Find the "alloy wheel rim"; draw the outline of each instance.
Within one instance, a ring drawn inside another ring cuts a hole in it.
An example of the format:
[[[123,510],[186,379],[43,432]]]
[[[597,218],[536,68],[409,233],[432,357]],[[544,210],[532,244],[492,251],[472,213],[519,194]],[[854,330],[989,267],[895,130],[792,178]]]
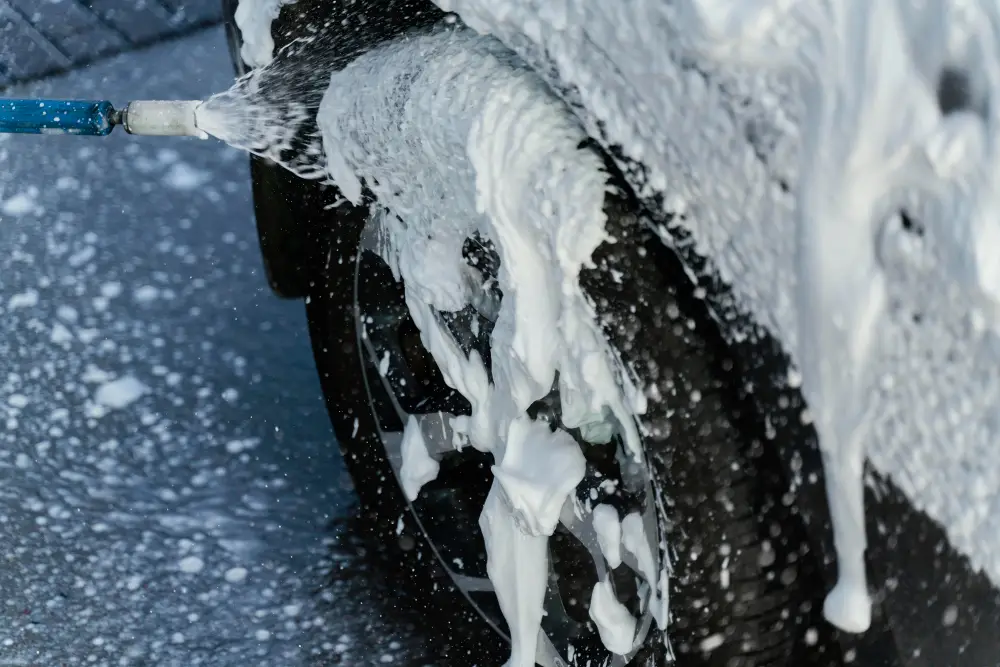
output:
[[[355,261],[354,299],[356,327],[366,389],[379,436],[397,483],[401,487],[403,426],[415,417],[432,457],[442,466],[438,478],[425,486],[415,501],[406,500],[412,518],[456,588],[491,627],[509,642],[509,633],[486,570],[486,554],[477,520],[491,480],[491,456],[466,447],[458,451],[449,421],[454,416],[468,413],[468,402],[444,383],[433,357],[423,347],[404,300],[402,283],[394,276],[384,257],[389,250],[377,217],[370,216]],[[595,664],[610,667],[624,667],[643,644],[654,622],[650,603],[661,568],[655,493],[647,465],[628,456],[617,432],[605,446],[583,441],[581,433],[570,431],[581,445],[588,462],[586,476],[564,508],[558,528],[549,543],[549,578],[536,662],[543,667]],[[606,650],[588,614],[592,585],[608,577],[617,596],[638,621],[633,651],[624,657]],[[623,548],[621,566],[612,571],[603,555],[592,519],[594,506],[609,504],[622,516],[638,513],[654,563],[639,563],[640,558]],[[489,365],[489,336],[498,303],[494,295],[487,294],[461,312],[437,314],[464,350],[475,348]],[[559,423],[557,390],[535,404],[533,417]],[[479,239],[471,245],[489,249]]]

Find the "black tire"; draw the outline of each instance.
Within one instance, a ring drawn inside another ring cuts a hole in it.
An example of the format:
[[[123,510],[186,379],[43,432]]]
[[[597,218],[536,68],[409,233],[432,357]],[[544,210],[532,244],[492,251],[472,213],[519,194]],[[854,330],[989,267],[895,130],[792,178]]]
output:
[[[583,272],[580,282],[594,303],[609,341],[646,384],[655,385],[662,400],[652,401],[642,420],[646,428],[645,449],[657,484],[673,501],[663,521],[675,564],[671,585],[672,624],[668,634],[680,664],[732,666],[795,665],[843,665],[833,634],[820,615],[824,593],[820,569],[797,509],[786,498],[790,486],[776,451],[767,445],[764,422],[718,326],[679,259],[654,232],[640,206],[619,178],[618,192],[607,199],[608,232],[617,242],[600,247],[595,255],[596,270]],[[706,656],[701,643],[716,634],[725,637],[721,646]],[[719,574],[728,555],[729,588],[724,587]]]
[[[832,635],[820,618],[824,587],[800,517],[784,498],[789,486],[776,453],[765,447],[764,426],[717,328],[678,259],[646,226],[640,206],[623,185],[607,198],[608,232],[617,241],[601,246],[594,257],[597,268],[583,272],[581,283],[594,304],[609,341],[645,384],[655,384],[664,400],[652,401],[642,420],[648,434],[643,441],[654,480],[670,501],[659,517],[675,564],[670,584],[670,642],[679,664],[727,667],[775,665],[822,666],[842,664]],[[467,609],[447,580],[424,536],[411,532],[398,535],[399,519],[410,512],[381,444],[364,382],[364,369],[358,342],[352,271],[367,210],[342,208],[334,225],[328,260],[307,303],[312,339],[329,412],[359,495],[384,544],[392,546],[416,582],[435,582],[438,593],[417,602],[436,609],[434,629],[458,650],[451,655],[465,655],[481,665],[487,657],[502,660],[503,648],[484,623]],[[667,660],[661,633],[653,632],[633,665],[659,665]],[[727,588],[720,573],[725,567],[730,575]],[[414,524],[408,517],[402,523],[411,530]]]

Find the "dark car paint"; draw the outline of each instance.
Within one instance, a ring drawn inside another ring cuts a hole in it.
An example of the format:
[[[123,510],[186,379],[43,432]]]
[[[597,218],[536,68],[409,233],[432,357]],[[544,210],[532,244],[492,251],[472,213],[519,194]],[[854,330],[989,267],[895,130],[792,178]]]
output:
[[[872,629],[861,636],[839,635],[845,652],[854,651],[855,663],[867,667],[946,667],[993,667],[1000,662],[1000,595],[984,575],[972,571],[967,560],[954,551],[940,527],[910,505],[893,484],[870,473],[872,482],[866,492],[870,574],[877,604]],[[332,237],[350,237],[365,213],[349,205],[323,210],[338,199],[336,189],[300,179],[268,161],[252,157],[251,164],[258,231],[269,282],[278,295],[294,298],[312,295],[311,284],[323,262],[337,262],[345,247],[331,245]],[[803,399],[797,392],[783,387],[775,378],[783,377],[787,362],[777,341],[766,337],[737,351],[740,367],[758,403],[765,406],[775,428],[774,442],[783,456],[787,474],[817,481],[803,484],[796,492],[796,501],[811,527],[812,546],[823,555],[828,586],[836,575],[820,460],[812,430],[798,423]],[[334,2],[330,0],[302,0],[283,9],[273,29],[279,46],[300,28],[304,17],[315,22],[320,15],[332,25],[342,23],[348,32],[331,59],[331,68],[415,26],[436,20],[443,15],[427,0]],[[942,619],[952,605],[959,611],[955,623],[946,627]],[[722,294],[727,288],[708,279],[709,293]],[[230,27],[237,0],[225,0]],[[704,261],[692,255],[684,258],[692,265]],[[235,45],[239,33],[230,29]],[[330,368],[319,371],[328,377]]]

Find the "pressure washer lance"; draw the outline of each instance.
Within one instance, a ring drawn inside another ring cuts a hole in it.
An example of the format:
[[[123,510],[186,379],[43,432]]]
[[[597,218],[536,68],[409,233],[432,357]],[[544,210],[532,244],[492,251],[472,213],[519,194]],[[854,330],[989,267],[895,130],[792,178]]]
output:
[[[116,125],[121,125],[128,134],[152,136],[190,136],[207,138],[207,134],[198,129],[195,116],[200,101],[133,101],[117,111],[109,101],[14,99],[0,99],[0,133],[105,136],[111,133]]]

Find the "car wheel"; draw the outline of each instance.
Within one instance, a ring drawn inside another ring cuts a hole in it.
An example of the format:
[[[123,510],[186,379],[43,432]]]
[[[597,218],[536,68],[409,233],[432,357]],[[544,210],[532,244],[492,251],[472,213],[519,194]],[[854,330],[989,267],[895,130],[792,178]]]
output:
[[[596,445],[578,431],[571,432],[587,456],[587,473],[575,493],[575,512],[565,512],[551,540],[545,612],[536,660],[540,666],[661,664],[672,653],[683,665],[829,665],[841,664],[820,616],[824,589],[800,519],[787,497],[788,485],[776,456],[765,445],[765,427],[744,387],[719,333],[680,262],[645,225],[641,209],[619,178],[615,188],[606,198],[607,230],[615,242],[602,245],[580,278],[610,344],[649,390],[648,410],[640,417],[645,459],[637,464],[627,456],[620,436]],[[313,341],[330,414],[359,495],[381,535],[422,586],[425,603],[438,610],[434,625],[477,664],[502,656],[509,632],[487,574],[487,552],[477,522],[492,481],[491,455],[454,447],[450,418],[469,414],[469,402],[447,383],[407,307],[403,286],[379,252],[379,207],[373,203],[340,215],[326,264],[307,303]],[[475,309],[437,314],[440,324],[466,352],[476,350],[489,366],[491,317],[504,295],[494,288]],[[590,613],[592,591],[603,579],[636,621],[633,645],[624,655],[609,652]],[[407,425],[418,428],[439,470],[415,495],[404,463]],[[633,532],[620,566],[611,568],[594,521],[595,510]],[[485,276],[495,275],[497,258],[488,239],[470,238],[465,243],[465,259]],[[651,604],[660,571],[669,571],[669,623],[664,632]],[[557,390],[531,407],[532,418],[560,422]]]

